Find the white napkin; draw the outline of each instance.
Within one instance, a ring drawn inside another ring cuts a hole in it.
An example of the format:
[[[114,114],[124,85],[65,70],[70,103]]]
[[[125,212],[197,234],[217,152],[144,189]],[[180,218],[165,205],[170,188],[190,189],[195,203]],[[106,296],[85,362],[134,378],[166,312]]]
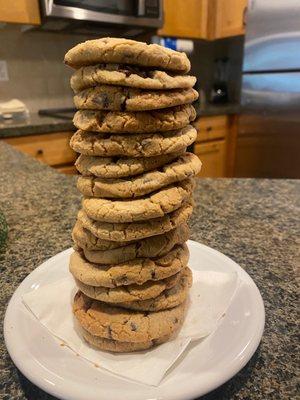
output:
[[[201,346],[201,339],[213,332],[226,312],[238,287],[239,281],[236,273],[226,273],[211,271],[193,271],[193,276],[194,282],[190,294],[190,304],[184,324],[178,336],[172,341],[149,350],[135,353],[116,354],[95,350],[86,343],[79,334],[72,314],[71,307],[72,300],[76,292],[75,284],[71,276],[33,290],[23,296],[23,303],[49,331],[53,335],[61,340],[76,353],[90,362],[119,376],[146,384],[158,386],[167,371],[187,348],[190,342],[198,339]]]

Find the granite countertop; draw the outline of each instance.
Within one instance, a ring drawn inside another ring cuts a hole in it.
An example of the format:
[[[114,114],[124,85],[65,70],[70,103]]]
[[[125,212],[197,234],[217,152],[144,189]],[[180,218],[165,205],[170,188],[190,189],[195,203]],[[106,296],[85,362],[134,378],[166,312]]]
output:
[[[29,119],[25,120],[16,121],[10,120],[5,120],[7,121],[0,120],[0,138],[15,137],[31,135],[38,134],[49,133],[63,131],[70,131],[75,129],[71,119],[66,119],[46,116],[42,116],[37,113],[30,113]]]
[[[37,113],[31,113],[29,119],[17,122],[12,120],[0,121],[0,139],[2,138],[15,137],[57,132],[62,131],[70,131],[75,129],[71,119],[65,119],[46,116],[42,116]],[[197,110],[197,116],[209,116],[227,114],[235,114],[239,112],[240,106],[237,104],[226,104],[222,105],[208,105]]]
[[[266,315],[266,324],[262,342],[252,359],[241,372],[217,390],[203,397],[202,400],[239,400],[243,399],[260,400],[273,399],[288,400],[296,398],[297,340],[297,290],[295,264],[296,253],[299,246],[299,222],[297,218],[296,202],[300,193],[300,182],[295,180],[219,179],[199,179],[195,193],[196,208],[191,221],[191,238],[221,251],[231,257],[249,273],[259,288],[265,303]],[[4,143],[0,143],[0,209],[5,213],[9,226],[9,238],[6,251],[0,258],[1,269],[0,280],[1,287],[0,302],[1,323],[2,323],[7,303],[20,282],[38,265],[55,254],[72,245],[70,233],[80,201],[75,185],[75,178],[62,175],[32,159],[18,152]],[[0,378],[0,398],[4,400],[20,400],[30,399],[49,400],[54,398],[45,393],[30,382],[19,372],[10,359],[3,341],[3,327],[1,327],[0,357],[1,361]]]

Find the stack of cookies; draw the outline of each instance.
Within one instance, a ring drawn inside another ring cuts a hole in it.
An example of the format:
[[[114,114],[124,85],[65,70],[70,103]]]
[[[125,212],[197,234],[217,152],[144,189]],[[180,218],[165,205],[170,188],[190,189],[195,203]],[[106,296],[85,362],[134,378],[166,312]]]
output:
[[[190,124],[195,118],[195,111],[191,103],[199,96],[193,88],[196,78],[185,74],[190,70],[190,63],[186,55],[163,47],[124,39],[104,38],[85,42],[74,47],[65,55],[65,63],[76,69],[71,79],[71,86],[75,93],[74,101],[78,110],[74,117],[74,124],[78,129],[71,140],[70,147],[80,154],[76,162],[76,166],[80,174],[77,187],[83,196],[82,206],[73,230],[74,250],[70,260],[70,270],[74,277],[79,290],[74,299],[73,310],[86,341],[99,349],[118,352],[143,350],[168,340],[178,331],[183,322],[186,309],[188,292],[192,282],[192,275],[188,265],[189,254],[186,242],[189,236],[188,220],[192,212],[193,177],[200,171],[201,163],[195,154],[185,152],[186,148],[196,140],[196,131]]]

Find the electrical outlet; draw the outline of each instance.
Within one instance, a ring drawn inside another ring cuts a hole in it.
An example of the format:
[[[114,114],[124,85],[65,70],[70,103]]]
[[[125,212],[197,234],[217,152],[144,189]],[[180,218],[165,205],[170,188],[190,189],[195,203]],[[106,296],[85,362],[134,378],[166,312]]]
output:
[[[0,81],[7,81],[9,80],[7,66],[7,62],[4,60],[0,60]]]

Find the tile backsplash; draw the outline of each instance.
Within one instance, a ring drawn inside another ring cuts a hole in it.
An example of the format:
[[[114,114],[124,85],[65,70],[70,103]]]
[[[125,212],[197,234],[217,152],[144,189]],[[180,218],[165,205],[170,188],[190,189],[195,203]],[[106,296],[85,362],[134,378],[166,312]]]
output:
[[[49,108],[73,107],[72,94],[69,83],[72,70],[63,64],[63,60],[65,52],[78,43],[89,38],[81,35],[31,31],[22,32],[22,27],[17,25],[7,25],[0,29],[0,61],[3,60],[7,62],[8,81],[0,80],[0,102],[9,100],[13,98],[18,98],[26,104],[30,112],[36,112],[40,109]],[[190,56],[192,64],[192,73],[198,77],[198,88],[202,89],[208,102],[211,88],[215,78],[215,68],[214,59],[226,56],[229,60],[228,89],[230,103],[239,101],[243,41],[242,37],[236,37],[212,42],[206,41],[194,41],[194,53]],[[150,38],[144,37],[140,40],[146,40]]]
[[[65,52],[76,44],[87,39],[86,37],[75,35],[32,31],[22,32],[20,26],[8,25],[0,29],[0,60],[5,60],[7,63],[8,81],[0,81],[0,102],[6,101],[13,98],[17,98],[24,102],[31,112],[36,112],[40,109],[45,108],[50,108],[73,107],[72,97],[69,82],[72,70],[63,64],[63,59]]]

